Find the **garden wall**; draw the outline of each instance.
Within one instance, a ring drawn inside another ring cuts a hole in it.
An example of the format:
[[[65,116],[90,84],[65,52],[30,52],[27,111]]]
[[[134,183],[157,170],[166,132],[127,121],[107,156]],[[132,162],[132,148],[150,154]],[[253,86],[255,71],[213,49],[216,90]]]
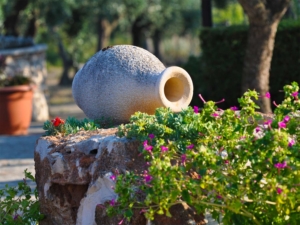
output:
[[[49,116],[48,107],[44,92],[46,91],[46,82],[47,72],[46,67],[45,54],[47,47],[46,45],[40,44],[34,46],[18,48],[0,50],[0,55],[5,57],[5,68],[4,73],[8,75],[8,76],[21,75],[32,78],[33,81],[36,86],[34,93],[33,102],[33,110],[32,121],[43,121],[47,120]]]

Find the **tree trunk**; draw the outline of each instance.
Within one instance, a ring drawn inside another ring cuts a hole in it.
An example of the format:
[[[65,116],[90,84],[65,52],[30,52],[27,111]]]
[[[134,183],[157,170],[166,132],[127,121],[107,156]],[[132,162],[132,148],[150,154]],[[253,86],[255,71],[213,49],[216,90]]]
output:
[[[58,42],[59,54],[61,56],[63,63],[63,72],[61,76],[61,78],[59,82],[59,85],[63,86],[67,86],[72,84],[72,80],[69,76],[69,72],[73,65],[73,59],[68,56],[61,40],[59,38]]]
[[[271,2],[262,0],[238,0],[249,18],[249,30],[243,69],[242,80],[242,93],[248,90],[255,90],[259,93],[260,97],[257,103],[258,103],[261,112],[266,113],[271,113],[271,103],[270,99],[265,97],[265,93],[269,91],[269,86],[270,70],[276,34],[278,25],[289,4],[290,0],[272,0]]]
[[[161,36],[161,31],[160,31],[156,29],[154,33],[152,38],[153,42],[154,50],[154,54],[158,59],[162,60],[160,48]]]
[[[256,25],[250,24],[248,36],[248,40],[246,50],[246,54],[244,60],[244,64],[242,80],[242,92],[244,93],[249,89],[253,90],[254,89],[259,93],[261,97],[259,99],[258,104],[260,107],[260,111],[266,113],[271,113],[271,108],[270,99],[263,97],[265,93],[269,91],[269,81],[270,73],[269,73],[274,46],[275,38],[277,27],[279,21],[272,24],[266,24]]]
[[[6,35],[9,35],[18,36],[19,34],[17,30],[17,26],[20,12],[26,8],[29,3],[29,0],[17,0],[15,4],[11,13],[8,15],[6,17],[3,24],[5,29]]]
[[[98,36],[97,51],[101,50],[103,48],[107,47],[111,34],[116,27],[117,27],[119,19],[114,20],[111,24],[107,19],[103,18],[99,18],[98,25],[99,23],[98,30]]]
[[[33,11],[33,14],[30,20],[29,21],[25,35],[25,36],[30,37],[34,37],[36,33],[36,17]]]
[[[140,46],[140,48],[143,44],[143,40],[144,38],[143,36],[143,32],[140,26],[139,27],[139,23],[140,19],[138,18],[133,22],[131,31],[132,37],[132,44],[135,46]]]
[[[202,19],[202,26],[205,27],[212,27],[213,24],[212,19],[212,9],[211,0],[201,0],[201,9],[202,15],[201,13]]]
[[[138,46],[147,49],[146,41],[146,37],[144,33],[144,30],[148,28],[151,24],[150,22],[144,23],[142,23],[142,16],[138,16],[134,22],[133,22],[131,30],[132,38],[132,43],[134,46]]]

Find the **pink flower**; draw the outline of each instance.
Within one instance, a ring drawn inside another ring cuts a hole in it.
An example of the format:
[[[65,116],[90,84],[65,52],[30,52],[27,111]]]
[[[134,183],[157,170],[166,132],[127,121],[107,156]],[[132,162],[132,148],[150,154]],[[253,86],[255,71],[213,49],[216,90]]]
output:
[[[220,195],[215,196],[219,199],[222,199],[222,196]]]
[[[151,150],[152,152],[153,146],[149,145],[145,146],[144,147],[145,150],[150,152]]]
[[[215,113],[212,114],[213,117],[218,117],[219,115],[219,114],[215,112]]]
[[[146,175],[144,178],[145,182],[147,182],[147,183],[151,181],[153,179],[151,175]]]
[[[270,98],[271,96],[269,92],[266,92],[265,95],[266,98]]]
[[[148,183],[154,178],[150,175],[149,175],[147,170],[145,170],[144,173],[143,177],[144,175],[144,180],[147,184]]]
[[[263,123],[266,125],[271,125],[272,121],[273,120],[268,120]]]
[[[238,109],[238,107],[234,106],[229,108],[232,110],[235,111],[239,110]]]
[[[18,219],[19,218],[19,214],[15,214],[13,218],[14,221]]]
[[[221,103],[225,101],[224,97],[223,99],[217,102],[214,103],[217,104]]]
[[[292,147],[295,143],[295,140],[293,139],[291,139],[288,144],[288,147]]]
[[[281,194],[283,190],[280,188],[278,187],[276,188],[277,194]]]
[[[114,206],[116,203],[115,199],[113,199],[108,203],[112,206]]]
[[[111,180],[115,181],[116,180],[116,176],[115,175],[111,175],[110,178]]]
[[[283,122],[287,123],[290,119],[290,117],[289,116],[285,116],[283,120]]]
[[[281,128],[286,128],[286,123],[282,121],[280,122],[278,122],[278,127]]]
[[[199,97],[203,102],[203,103],[207,103],[206,102],[202,96],[201,94],[198,95]]]
[[[161,147],[161,151],[164,152],[168,151],[168,147],[162,146]]]
[[[283,168],[287,167],[287,164],[285,160],[283,163],[276,163],[274,166],[279,169],[285,169]]]
[[[194,148],[194,144],[191,144],[186,147],[188,149],[193,149]]]
[[[151,139],[154,139],[155,137],[155,135],[154,134],[150,134],[147,136]]]
[[[292,95],[294,97],[298,97],[298,92],[296,91],[297,92],[293,92]]]
[[[260,127],[256,127],[255,130],[257,134],[261,129]]]
[[[199,112],[199,107],[195,106],[194,107],[194,113],[198,114]]]
[[[229,164],[229,160],[224,160],[225,165],[226,164]]]
[[[184,164],[186,160],[186,154],[182,154],[181,157],[181,163]]]
[[[147,210],[145,209],[141,209],[140,212],[140,214],[147,212]]]
[[[153,146],[149,145],[148,146],[148,142],[146,139],[143,143],[144,148],[145,150],[150,152],[151,150],[152,152]]]
[[[120,225],[124,222],[125,217],[117,224]]]

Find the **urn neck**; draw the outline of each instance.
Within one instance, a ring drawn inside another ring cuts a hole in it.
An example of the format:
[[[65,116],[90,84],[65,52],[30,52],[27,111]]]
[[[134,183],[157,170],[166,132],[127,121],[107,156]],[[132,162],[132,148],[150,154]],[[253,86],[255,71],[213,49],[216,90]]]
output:
[[[158,93],[158,98],[160,99],[161,103],[164,107],[168,107],[174,112],[179,112],[183,109],[187,107],[191,101],[193,96],[193,84],[191,79],[188,73],[183,69],[179,67],[173,66],[167,68],[161,73],[160,78],[157,82],[156,87],[156,93]]]

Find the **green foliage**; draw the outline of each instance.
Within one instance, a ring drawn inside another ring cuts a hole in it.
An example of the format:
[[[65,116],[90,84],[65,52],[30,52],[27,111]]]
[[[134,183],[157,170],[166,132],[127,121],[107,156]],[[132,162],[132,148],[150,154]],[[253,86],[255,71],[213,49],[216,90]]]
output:
[[[36,224],[39,220],[43,219],[43,215],[39,213],[39,208],[38,193],[37,189],[31,190],[30,186],[27,183],[27,179],[32,181],[36,181],[35,180],[31,173],[24,170],[25,178],[23,182],[19,182],[17,187],[10,187],[6,184],[5,188],[0,190],[0,225],[29,225]]]
[[[5,17],[5,8],[4,10],[6,3],[7,5],[7,0],[2,0],[0,3],[0,33],[2,33],[3,28],[3,24]]]
[[[32,82],[30,78],[20,75],[16,75],[11,77],[6,75],[5,72],[6,62],[5,64],[6,57],[4,57],[0,55],[0,88],[3,87],[15,86],[20,85],[28,85]]]
[[[228,25],[236,25],[245,23],[245,18],[243,10],[241,6],[238,2],[229,2],[231,3],[227,3],[223,8],[213,8],[213,20],[214,24],[219,25],[219,24]]]
[[[206,90],[204,89],[206,89],[205,85],[204,85],[206,81],[203,78],[203,76],[200,76],[204,73],[202,71],[203,65],[201,65],[202,61],[201,62],[200,57],[194,56],[190,56],[187,61],[182,67],[184,69],[188,72],[192,79],[194,86],[194,92],[193,94],[194,98],[192,100],[190,105],[199,105],[202,103],[198,97],[194,97],[196,96],[198,96],[199,93],[204,94]]]
[[[44,123],[43,128],[45,131],[45,136],[62,135],[74,134],[82,130],[90,131],[95,130],[102,128],[108,128],[113,126],[113,121],[110,119],[100,118],[102,119],[93,120],[85,118],[83,120],[79,120],[73,117],[68,117],[65,121],[61,119],[57,116],[54,120],[50,121],[49,120]]]
[[[11,77],[6,77],[5,75],[1,74],[0,75],[0,87],[5,87],[21,85],[29,85],[31,83],[31,79],[29,77],[25,77],[20,75],[18,75]]]
[[[236,100],[241,93],[241,82],[243,67],[243,61],[245,53],[245,49],[247,40],[247,26],[232,26],[228,27],[205,29],[201,30],[200,36],[202,53],[200,57],[201,73],[191,74],[194,83],[195,89],[201,89],[201,93],[205,98],[209,97],[215,101],[222,99],[226,92],[226,101],[219,106],[226,108],[237,104]],[[272,95],[272,101],[281,102],[283,99],[282,93],[278,91],[283,85],[291,83],[293,81],[300,83],[300,72],[299,68],[300,50],[299,42],[300,34],[300,21],[284,21],[279,25],[276,37],[270,73],[270,91]],[[192,104],[201,104],[195,95]],[[198,66],[200,62],[195,62]]]
[[[108,207],[107,212],[111,215],[118,213],[129,219],[134,209],[141,209],[147,218],[152,220],[155,214],[164,214],[170,216],[169,209],[172,205],[184,202],[201,213],[208,209],[216,220],[222,214],[224,225],[242,224],[249,225],[257,224],[272,225],[291,224],[295,225],[299,223],[300,193],[298,186],[300,181],[300,156],[299,151],[300,135],[299,126],[300,118],[298,109],[300,109],[298,87],[297,83],[293,83],[284,87],[285,99],[275,112],[274,120],[265,120],[263,116],[255,111],[258,106],[252,101],[259,98],[258,93],[254,91],[248,91],[238,100],[241,108],[239,112],[234,108],[223,110],[219,109],[214,101],[207,101],[201,110],[190,107],[179,113],[174,113],[166,108],[158,108],[154,116],[138,112],[131,117],[130,123],[119,127],[119,135],[143,141],[140,151],[147,163],[147,168],[143,174],[128,173],[117,175],[115,192],[120,196]]]

